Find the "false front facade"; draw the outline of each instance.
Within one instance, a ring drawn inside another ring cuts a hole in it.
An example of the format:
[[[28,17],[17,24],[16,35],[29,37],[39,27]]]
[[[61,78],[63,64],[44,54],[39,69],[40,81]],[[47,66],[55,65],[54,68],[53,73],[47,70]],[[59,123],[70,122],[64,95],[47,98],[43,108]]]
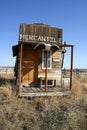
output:
[[[30,93],[31,91],[31,89],[34,88],[32,91],[36,88],[37,88],[41,91],[51,91],[51,88],[53,91],[54,87],[56,92],[58,87],[59,88],[62,84],[62,72],[63,60],[63,56],[65,52],[65,47],[67,46],[66,44],[62,44],[62,29],[58,28],[55,28],[45,24],[39,23],[41,24],[20,24],[19,32],[19,36],[18,45],[14,46],[13,47],[13,56],[16,56],[15,70],[15,74],[17,81],[18,90],[19,92],[23,90],[25,88],[27,88]]]

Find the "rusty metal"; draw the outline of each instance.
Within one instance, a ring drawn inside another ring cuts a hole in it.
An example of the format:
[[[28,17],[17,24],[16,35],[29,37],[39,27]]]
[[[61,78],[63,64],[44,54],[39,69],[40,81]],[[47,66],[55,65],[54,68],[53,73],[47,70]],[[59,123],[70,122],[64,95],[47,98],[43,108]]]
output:
[[[47,80],[48,70],[48,50],[46,50],[46,63],[45,76],[45,92],[47,92],[48,78]]]
[[[70,76],[70,91],[72,88],[72,79],[73,67],[73,45],[71,48],[71,63]]]

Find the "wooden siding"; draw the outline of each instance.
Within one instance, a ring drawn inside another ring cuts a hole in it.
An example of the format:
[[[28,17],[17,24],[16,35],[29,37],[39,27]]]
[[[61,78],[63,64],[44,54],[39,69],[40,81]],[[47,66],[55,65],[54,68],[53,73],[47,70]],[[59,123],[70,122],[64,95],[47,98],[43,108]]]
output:
[[[21,71],[22,75],[22,83],[24,84],[28,84],[33,83],[38,81],[38,78],[45,77],[45,71],[46,70],[42,69],[42,50],[44,50],[40,48],[36,49],[33,48],[27,45],[23,45],[23,52],[22,56],[23,54],[22,61],[22,73]],[[54,61],[53,58],[55,58],[54,55],[54,53],[57,53],[56,51],[58,50],[53,49],[52,52],[52,69],[49,69],[48,72],[48,78],[54,78],[58,80],[59,80],[60,83],[61,77],[61,56],[60,58],[58,61]],[[58,51],[58,55],[59,54],[61,55],[61,51]]]

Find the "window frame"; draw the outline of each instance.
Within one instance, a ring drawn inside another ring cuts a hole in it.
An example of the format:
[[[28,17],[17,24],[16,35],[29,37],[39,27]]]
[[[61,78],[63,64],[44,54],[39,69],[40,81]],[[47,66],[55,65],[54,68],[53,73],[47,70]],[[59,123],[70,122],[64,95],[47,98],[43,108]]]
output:
[[[44,53],[46,50],[47,49],[43,49],[42,52],[42,69],[46,69],[46,67],[44,67]],[[50,58],[47,60],[50,60],[50,67],[48,67],[48,69],[52,69],[52,50],[47,51],[50,52]]]

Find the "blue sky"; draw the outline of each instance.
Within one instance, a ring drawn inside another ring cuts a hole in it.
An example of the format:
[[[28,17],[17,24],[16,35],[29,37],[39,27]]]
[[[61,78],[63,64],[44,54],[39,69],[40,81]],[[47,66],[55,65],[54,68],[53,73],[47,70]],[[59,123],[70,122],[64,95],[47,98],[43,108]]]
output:
[[[55,27],[62,28],[63,30],[63,42],[65,41],[69,44],[73,44],[74,46],[74,68],[87,68],[87,62],[86,58],[87,52],[87,0],[0,0],[0,60],[0,66],[14,66],[15,62],[15,58],[12,55],[12,46],[18,44],[19,26],[20,23],[39,23],[37,22],[48,24]],[[65,55],[65,59],[64,66],[65,68],[69,68],[70,49]]]

